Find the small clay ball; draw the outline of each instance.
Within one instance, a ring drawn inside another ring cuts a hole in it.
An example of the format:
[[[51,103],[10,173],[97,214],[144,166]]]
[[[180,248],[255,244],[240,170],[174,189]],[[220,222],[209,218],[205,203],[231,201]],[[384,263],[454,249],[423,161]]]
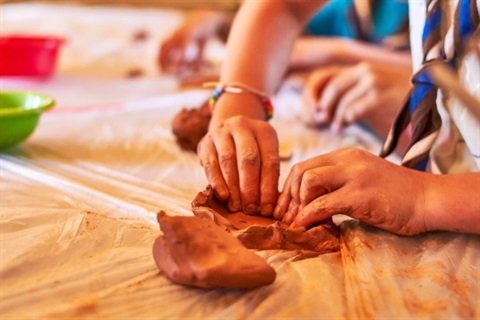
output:
[[[198,144],[203,137],[207,133],[211,117],[207,101],[199,108],[187,109],[183,109],[174,117],[172,124],[172,131],[175,136],[177,142],[182,149],[196,152]]]
[[[129,70],[126,75],[127,78],[137,78],[143,76],[143,70],[139,68],[134,68],[130,70]]]
[[[133,34],[132,38],[134,42],[141,42],[147,40],[149,37],[149,33],[145,30],[141,29],[143,30],[138,30]]]

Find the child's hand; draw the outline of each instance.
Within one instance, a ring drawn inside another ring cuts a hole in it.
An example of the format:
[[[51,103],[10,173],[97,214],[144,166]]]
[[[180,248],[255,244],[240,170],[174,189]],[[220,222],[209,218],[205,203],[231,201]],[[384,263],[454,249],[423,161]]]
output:
[[[431,175],[396,165],[360,149],[341,149],[331,153],[310,159],[294,166],[286,180],[284,188],[279,198],[273,217],[295,225],[306,227],[337,214],[344,214],[393,233],[404,235],[412,235],[426,231],[424,218],[425,192],[424,184],[426,177]]]
[[[308,118],[313,120],[313,124],[330,124],[333,130],[338,131],[345,125],[364,120],[368,118],[376,119],[388,117],[388,123],[392,121],[404,101],[410,87],[409,79],[411,72],[409,67],[378,64],[364,62],[351,66],[321,68],[314,72],[308,79],[304,95],[304,108]]]
[[[272,126],[267,122],[243,116],[233,116],[220,123],[212,122],[208,133],[200,142],[198,148],[198,154],[208,180],[215,191],[218,198],[227,202],[227,207],[233,212],[242,210],[248,214],[255,214],[259,212],[266,216],[271,216],[278,197],[278,184],[280,165],[277,136]]]
[[[161,69],[167,72],[177,73],[184,68],[198,69],[206,63],[203,53],[206,43],[211,39],[219,35],[222,30],[229,27],[232,18],[226,13],[213,11],[198,11],[186,18],[186,22],[178,29],[162,44],[158,58],[158,62]],[[195,50],[191,56],[186,53],[190,46]]]

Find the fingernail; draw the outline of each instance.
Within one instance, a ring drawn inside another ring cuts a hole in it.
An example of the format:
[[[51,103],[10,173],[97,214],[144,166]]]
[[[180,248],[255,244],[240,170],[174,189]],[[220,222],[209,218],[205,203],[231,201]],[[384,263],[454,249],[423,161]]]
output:
[[[258,210],[258,207],[257,206],[253,204],[251,204],[247,205],[244,209],[244,213],[251,215],[256,214]]]
[[[290,224],[292,219],[292,216],[290,212],[288,210],[283,216],[282,221],[287,224]]]
[[[327,115],[323,112],[319,113],[315,113],[313,117],[316,122],[322,123],[326,121]]]
[[[233,201],[229,200],[227,203],[227,207],[230,212],[236,212],[241,211],[241,204],[239,200]]]
[[[229,195],[226,189],[224,188],[217,188],[219,189],[215,189],[216,194],[218,198],[218,199],[222,200],[226,200],[227,199]]]
[[[281,214],[280,209],[281,211],[280,207],[276,206],[273,213],[273,217],[276,219],[281,219]]]
[[[262,206],[260,211],[263,216],[271,216],[274,209],[274,206],[271,204],[267,204]]]

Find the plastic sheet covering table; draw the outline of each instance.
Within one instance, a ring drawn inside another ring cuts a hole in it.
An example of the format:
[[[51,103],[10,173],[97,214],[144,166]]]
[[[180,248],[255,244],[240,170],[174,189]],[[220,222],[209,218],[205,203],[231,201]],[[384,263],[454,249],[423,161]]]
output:
[[[452,318],[480,318],[479,291],[480,240],[478,236],[439,232],[412,237],[399,237],[348,219],[336,218],[341,228],[341,251],[295,262],[293,253],[272,250],[259,252],[278,272],[277,279],[272,285],[251,291],[193,289],[173,284],[157,270],[151,254],[152,243],[160,233],[155,218],[156,211],[162,209],[173,215],[190,215],[190,200],[207,185],[196,155],[179,149],[170,130],[170,119],[183,107],[197,107],[209,94],[202,90],[181,90],[175,79],[158,73],[155,68],[155,51],[159,42],[173,30],[183,17],[180,12],[164,10],[96,7],[81,7],[29,4],[2,5],[2,32],[42,32],[59,33],[68,38],[56,76],[46,81],[1,78],[2,89],[30,89],[52,94],[58,101],[57,107],[44,115],[36,132],[23,144],[0,154],[0,319],[41,319],[45,318],[108,319],[233,319]],[[282,162],[282,180],[294,162],[344,146],[360,147],[377,153],[380,145],[377,139],[359,126],[350,127],[342,135],[306,128],[296,119],[299,103],[298,87],[294,79],[286,82],[274,100],[279,110],[272,124],[278,128],[281,145],[292,150],[292,160]],[[134,50],[125,39],[137,28],[147,29],[151,36],[140,50],[126,59],[121,50]],[[143,78],[124,78],[122,68],[136,61],[147,64]]]

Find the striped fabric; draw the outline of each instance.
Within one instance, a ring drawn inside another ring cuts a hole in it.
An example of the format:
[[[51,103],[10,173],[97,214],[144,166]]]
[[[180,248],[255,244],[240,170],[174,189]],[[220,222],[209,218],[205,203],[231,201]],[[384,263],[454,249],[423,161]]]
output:
[[[436,101],[438,89],[429,76],[428,69],[433,63],[443,63],[451,67],[455,67],[455,60],[460,57],[468,40],[478,26],[478,0],[460,0],[457,6],[453,27],[454,45],[453,50],[445,50],[441,32],[442,13],[439,0],[427,0],[426,11],[426,17],[422,39],[423,45],[423,65],[417,73],[412,78],[413,89],[411,90],[410,95],[397,117],[387,137],[380,156],[386,157],[396,148],[400,136],[410,123],[412,127],[412,137],[411,142],[402,160],[402,165],[424,171],[428,163],[430,150],[438,134],[441,124],[441,120],[436,107]],[[453,52],[453,56],[447,58],[445,51]]]

